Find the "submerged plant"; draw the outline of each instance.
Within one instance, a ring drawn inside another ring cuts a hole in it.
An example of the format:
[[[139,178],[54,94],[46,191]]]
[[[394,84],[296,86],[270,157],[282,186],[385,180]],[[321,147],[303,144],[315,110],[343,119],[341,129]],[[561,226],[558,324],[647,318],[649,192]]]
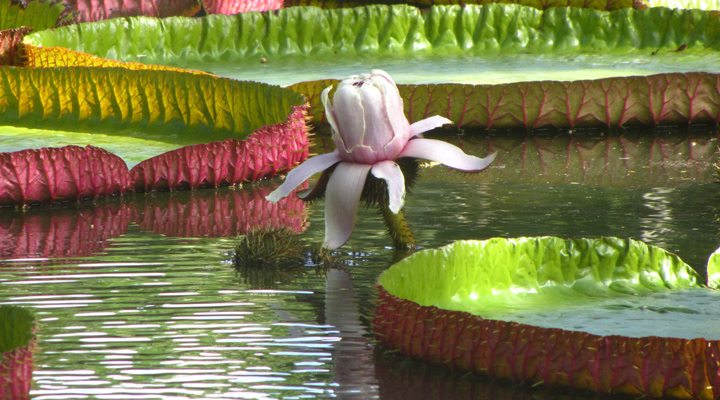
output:
[[[478,171],[485,169],[494,160],[494,154],[484,158],[467,155],[459,148],[443,141],[421,138],[419,134],[452,122],[442,116],[434,116],[410,124],[403,111],[403,100],[393,79],[384,71],[374,69],[370,74],[354,75],[342,81],[336,91],[331,104],[330,93],[332,86],[325,89],[321,96],[336,148],[333,152],[319,155],[308,160],[290,172],[281,186],[266,198],[274,203],[287,196],[294,189],[314,174],[332,168],[329,177],[321,178],[321,190],[326,195],[324,248],[334,249],[343,245],[349,238],[355,223],[357,210],[361,197],[373,190],[365,190],[369,172],[376,178],[385,182],[387,189],[387,200],[379,206],[387,208],[389,218],[398,217],[387,226],[391,232],[399,232],[398,228],[409,231],[400,213],[403,206],[406,189],[406,178],[396,160],[403,158],[422,158],[438,162],[459,170]],[[412,239],[408,236],[407,240],[395,240],[396,247],[413,247]]]

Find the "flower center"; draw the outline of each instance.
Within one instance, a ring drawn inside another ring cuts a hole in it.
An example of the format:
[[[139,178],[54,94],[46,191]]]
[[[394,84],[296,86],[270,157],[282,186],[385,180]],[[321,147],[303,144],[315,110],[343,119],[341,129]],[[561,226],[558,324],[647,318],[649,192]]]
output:
[[[363,86],[365,82],[361,80],[359,81],[357,81],[352,84],[353,86],[357,87],[361,87]]]

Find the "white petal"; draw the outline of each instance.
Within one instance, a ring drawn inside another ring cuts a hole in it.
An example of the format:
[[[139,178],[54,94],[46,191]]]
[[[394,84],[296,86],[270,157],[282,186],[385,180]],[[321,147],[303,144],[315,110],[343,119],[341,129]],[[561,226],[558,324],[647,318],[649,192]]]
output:
[[[400,157],[412,157],[421,158],[441,163],[452,168],[468,171],[478,171],[487,168],[495,158],[496,152],[484,158],[481,158],[464,153],[461,149],[447,142],[431,139],[417,138],[409,141],[404,150],[401,152]]]
[[[380,179],[384,179],[387,183],[389,195],[389,207],[392,212],[397,214],[404,204],[405,188],[405,184],[404,177],[400,168],[394,161],[382,161],[373,165],[371,172],[376,177]]]
[[[276,202],[287,196],[298,186],[304,182],[313,175],[330,167],[341,160],[337,152],[333,152],[316,156],[309,159],[290,171],[287,175],[284,182],[275,190],[265,197],[269,201]]]
[[[392,78],[386,71],[379,69],[372,69],[371,72],[370,76],[371,78],[380,77],[386,81],[392,86],[396,86],[395,82]]]
[[[416,136],[422,133],[447,124],[452,124],[452,121],[442,116],[437,115],[418,121],[417,121],[410,125],[410,137]]]
[[[349,239],[355,223],[357,210],[370,165],[345,162],[341,162],[336,167],[331,176],[326,189],[325,216],[325,238],[323,246],[328,249],[335,249],[340,247]]]
[[[335,140],[341,139],[344,146],[348,151],[352,151],[354,147],[365,144],[366,125],[365,118],[365,111],[363,105],[362,97],[359,89],[354,86],[344,86],[337,89],[333,98],[333,115],[336,120],[339,137],[334,137]]]
[[[333,130],[337,131],[338,129],[337,123],[335,119],[333,114],[332,105],[329,98],[329,94],[333,87],[332,85],[324,89],[321,94],[321,101],[324,107],[326,117]]]

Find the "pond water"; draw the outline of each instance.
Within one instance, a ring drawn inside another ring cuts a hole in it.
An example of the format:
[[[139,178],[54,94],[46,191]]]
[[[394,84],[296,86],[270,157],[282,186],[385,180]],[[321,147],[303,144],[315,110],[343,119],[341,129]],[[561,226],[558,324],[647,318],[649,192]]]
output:
[[[289,273],[269,275],[239,273],[230,262],[238,237],[252,227],[272,228],[284,225],[297,232],[308,246],[319,246],[323,236],[322,201],[306,206],[293,199],[272,207],[262,198],[278,181],[237,188],[129,196],[125,199],[0,211],[0,303],[29,306],[40,318],[39,347],[35,362],[33,399],[90,398],[108,399],[357,398],[537,399],[582,398],[581,394],[519,386],[409,361],[376,348],[370,332],[376,277],[396,259],[377,212],[363,208],[351,241],[338,252],[339,262],[325,272],[303,264]],[[549,235],[581,237],[607,235],[636,238],[674,251],[703,275],[705,262],[720,240],[720,186],[715,181],[712,165],[718,158],[718,137],[714,129],[701,128],[677,136],[658,130],[635,136],[572,136],[452,135],[444,138],[479,156],[498,150],[498,160],[486,173],[465,174],[438,167],[424,169],[405,206],[418,243],[423,247],[441,246],[457,239]]]

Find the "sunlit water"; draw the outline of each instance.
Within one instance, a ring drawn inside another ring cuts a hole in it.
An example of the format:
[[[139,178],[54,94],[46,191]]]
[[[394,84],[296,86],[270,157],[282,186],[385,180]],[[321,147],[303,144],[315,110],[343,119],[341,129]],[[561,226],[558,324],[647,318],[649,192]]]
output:
[[[396,258],[377,213],[371,209],[362,209],[351,241],[339,251],[341,264],[321,273],[309,266],[265,279],[237,273],[229,262],[238,236],[253,226],[271,227],[286,223],[294,230],[305,229],[296,203],[271,208],[261,198],[276,181],[257,187],[135,196],[124,200],[17,210],[0,209],[0,302],[31,307],[40,319],[39,348],[35,362],[33,398],[167,399],[304,398],[478,398],[513,399],[581,397],[552,390],[527,388],[409,362],[377,350],[370,333],[376,278]],[[709,130],[689,136],[669,136],[660,132],[640,137],[516,137],[471,139],[471,135],[447,138],[476,155],[498,150],[496,164],[483,174],[464,174],[437,167],[424,169],[406,204],[407,215],[421,247],[436,247],[458,239],[547,235],[580,237],[606,235],[636,238],[675,252],[703,274],[707,257],[720,243],[720,185],[714,183],[713,163],[718,157],[717,135]],[[320,245],[323,235],[322,201],[307,207],[308,226],[300,235],[307,245]],[[687,301],[683,309],[707,307]]]

